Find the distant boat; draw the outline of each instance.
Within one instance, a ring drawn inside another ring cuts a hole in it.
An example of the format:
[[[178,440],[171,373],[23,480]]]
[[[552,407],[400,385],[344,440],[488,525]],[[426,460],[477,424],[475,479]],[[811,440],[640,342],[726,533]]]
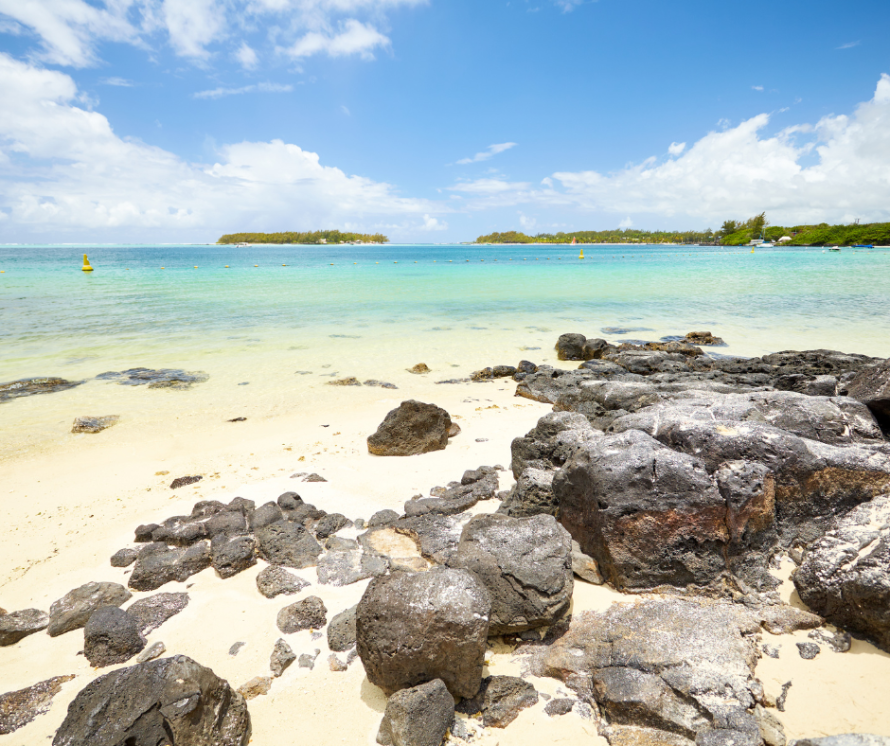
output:
[[[841,250],[838,246],[834,246],[829,249],[829,251],[836,252],[840,252]]]
[[[251,244],[247,243],[242,242],[235,245],[237,247],[249,247],[250,245]]]
[[[758,248],[773,248],[776,246],[772,243],[761,243]]]
[[[576,245],[577,243],[576,238],[573,237],[571,244],[572,245]]]
[[[855,245],[854,248],[874,248],[874,245]]]

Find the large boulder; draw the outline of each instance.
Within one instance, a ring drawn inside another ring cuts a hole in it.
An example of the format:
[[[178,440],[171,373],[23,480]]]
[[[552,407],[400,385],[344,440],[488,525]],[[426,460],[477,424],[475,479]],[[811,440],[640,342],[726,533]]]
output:
[[[376,741],[383,746],[441,746],[449,729],[454,721],[454,701],[442,679],[436,679],[427,683],[397,692],[389,698]]]
[[[605,731],[601,731],[613,743],[662,743],[672,735],[698,743],[715,729],[725,730],[746,744],[745,735],[758,727],[749,712],[755,706],[753,671],[759,656],[757,645],[760,622],[757,613],[740,605],[668,599],[629,604],[615,604],[602,612],[584,612],[574,615],[568,632],[542,653],[541,672],[562,680],[585,698],[595,699],[605,720]]]
[[[70,631],[84,627],[94,611],[102,606],[120,606],[133,596],[123,585],[109,582],[90,582],[71,591],[50,606],[50,619],[47,631],[52,638]]]
[[[370,453],[381,456],[408,456],[446,449],[448,441],[448,434],[452,424],[450,416],[445,410],[435,405],[409,400],[401,403],[399,407],[389,412],[374,434],[368,437],[367,442]]]
[[[211,566],[212,557],[209,542],[201,541],[192,546],[185,548],[168,549],[165,544],[155,543],[146,545],[140,553],[128,582],[129,587],[138,591],[154,590],[171,581],[184,582],[187,578]]]
[[[890,432],[890,358],[875,366],[862,369],[847,385],[847,395],[865,404],[875,415],[881,423],[885,431]]]
[[[538,515],[528,518],[517,518],[498,514],[476,516],[464,528],[453,565],[475,573],[489,592],[491,603],[489,634],[496,635],[522,632],[533,628],[550,625],[569,610],[573,588],[571,535],[550,515]]]
[[[84,628],[84,655],[93,667],[102,667],[126,662],[142,650],[146,644],[146,640],[135,617],[116,607],[107,606],[94,611]]]
[[[45,612],[35,609],[28,609],[0,615],[0,647],[13,645],[25,637],[47,628],[49,621],[49,615]]]
[[[808,546],[803,555],[802,561],[793,578],[798,594],[807,606],[837,626],[866,636],[884,651],[890,652],[890,495],[885,495],[858,507],[839,520],[837,528]]]
[[[266,526],[258,530],[256,534],[259,555],[272,565],[284,566],[296,569],[301,569],[317,565],[317,557],[322,553],[322,548],[309,531],[297,523],[286,521],[279,521]]]
[[[489,627],[491,604],[489,593],[475,575],[465,570],[439,568],[421,573],[397,572],[371,581],[356,609],[356,627],[358,650],[369,680],[389,694],[440,678],[454,697],[472,697],[479,689]]]
[[[177,746],[247,746],[251,733],[250,717],[243,698],[209,669],[184,656],[176,656],[117,670],[96,679],[81,691],[69,706],[67,716],[55,736],[52,746],[107,746],[173,744]]]

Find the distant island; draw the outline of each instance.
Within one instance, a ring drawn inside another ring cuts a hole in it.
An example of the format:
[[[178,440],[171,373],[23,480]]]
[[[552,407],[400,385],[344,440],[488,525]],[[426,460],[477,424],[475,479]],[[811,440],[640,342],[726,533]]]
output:
[[[365,234],[346,232],[335,230],[324,230],[312,232],[247,233],[226,234],[218,240],[217,244],[332,244],[355,243],[389,243],[388,237],[381,234]]]
[[[880,223],[841,225],[830,225],[826,223],[788,227],[769,225],[764,212],[746,221],[726,220],[719,231],[647,231],[629,228],[600,231],[559,232],[554,234],[542,233],[532,236],[517,231],[497,232],[477,238],[476,244],[570,244],[574,240],[580,244],[620,244],[629,243],[652,244],[689,244],[734,246],[747,245],[759,239],[781,245],[798,246],[823,246],[890,245],[890,223]]]

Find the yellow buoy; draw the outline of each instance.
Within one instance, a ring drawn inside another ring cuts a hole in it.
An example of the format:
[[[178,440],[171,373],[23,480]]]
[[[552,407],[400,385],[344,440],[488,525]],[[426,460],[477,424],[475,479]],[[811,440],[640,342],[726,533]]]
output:
[[[196,264],[194,267],[195,269],[199,268]]]
[[[93,270],[88,260],[87,254],[83,254],[83,264],[82,271],[87,272],[92,272]]]
[[[584,256],[583,247],[580,251],[579,259],[584,259]]]
[[[229,268],[229,265],[225,265],[225,268]]]
[[[286,264],[282,264],[283,268],[284,267],[288,266]]]
[[[258,267],[259,266],[255,264],[254,267]]]
[[[165,267],[161,267],[162,270],[166,268]]]

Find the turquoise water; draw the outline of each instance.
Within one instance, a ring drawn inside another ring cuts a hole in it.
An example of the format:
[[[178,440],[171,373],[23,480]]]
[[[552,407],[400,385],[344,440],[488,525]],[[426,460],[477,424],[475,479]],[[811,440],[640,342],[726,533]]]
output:
[[[890,293],[890,252],[799,250],[728,250],[711,247],[585,247],[585,260],[578,260],[575,248],[563,246],[365,246],[323,247],[255,246],[248,247],[190,246],[0,246],[0,343],[3,350],[0,377],[47,374],[47,367],[87,355],[116,357],[121,349],[170,354],[253,334],[312,333],[322,328],[365,337],[371,329],[388,336],[400,325],[404,331],[479,331],[473,327],[553,327],[554,334],[572,329],[594,336],[600,326],[648,327],[653,332],[632,332],[629,337],[658,338],[656,332],[679,333],[698,327],[745,329],[744,337],[792,342],[813,338],[813,332],[844,341],[846,349],[890,355],[890,321],[885,307]],[[87,252],[96,271],[85,274],[79,270],[82,252]],[[735,334],[738,350],[755,353]]]
[[[584,246],[584,261],[568,246],[251,246],[188,246],[2,246],[0,255],[0,382],[35,376],[57,376],[86,383],[68,391],[14,400],[0,405],[0,457],[65,442],[75,415],[121,414],[115,440],[132,428],[133,438],[163,436],[171,421],[217,423],[221,409],[236,401],[240,412],[261,418],[311,407],[335,405],[344,389],[323,385],[340,376],[393,381],[410,391],[420,380],[404,371],[421,360],[433,369],[429,382],[463,376],[487,364],[556,363],[553,346],[558,335],[570,331],[608,338],[653,340],[694,330],[709,330],[727,340],[722,354],[757,355],[784,349],[830,348],[890,357],[890,251],[757,250],[662,246]],[[181,394],[119,385],[95,376],[136,366],[178,368],[209,373],[209,381]],[[365,388],[347,394],[351,401],[378,395]],[[94,273],[80,272],[83,252],[89,254]]]

